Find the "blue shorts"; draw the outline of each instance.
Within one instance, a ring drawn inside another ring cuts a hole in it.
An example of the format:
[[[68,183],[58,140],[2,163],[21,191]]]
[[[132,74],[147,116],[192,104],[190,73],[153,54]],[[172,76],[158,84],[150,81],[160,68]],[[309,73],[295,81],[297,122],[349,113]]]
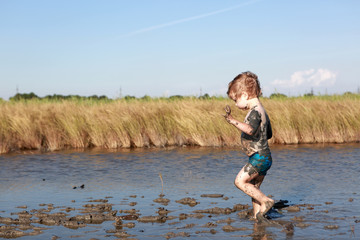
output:
[[[249,157],[249,162],[255,169],[259,174],[265,176],[267,172],[270,168],[272,164],[272,158],[270,153],[266,155],[261,155],[258,153],[254,153],[253,155]]]

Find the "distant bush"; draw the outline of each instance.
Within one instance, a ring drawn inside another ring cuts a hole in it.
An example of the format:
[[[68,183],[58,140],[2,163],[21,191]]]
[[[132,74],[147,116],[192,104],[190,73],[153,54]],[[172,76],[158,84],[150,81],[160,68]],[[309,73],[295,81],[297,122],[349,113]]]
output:
[[[33,99],[39,99],[39,97],[35,94],[32,92],[30,93],[26,93],[22,94],[18,93],[14,96],[12,97],[10,97],[10,101],[28,100]]]
[[[286,98],[288,97],[284,94],[278,93],[274,93],[270,95],[270,99],[279,98]]]
[[[314,92],[312,88],[310,92],[311,93],[307,93],[302,96],[306,97],[313,97],[314,96]]]
[[[123,98],[128,101],[128,100],[132,100],[137,98],[134,96],[127,95]]]
[[[184,97],[180,95],[172,95],[174,96],[170,96],[169,99],[172,100],[179,100],[184,99]]]
[[[358,95],[358,94],[348,91],[343,94],[345,96],[353,96]]]
[[[76,95],[60,95],[58,94],[48,95],[44,97],[40,97],[35,94],[32,92],[30,93],[18,93],[14,96],[9,99],[11,101],[31,100],[33,99],[46,100],[92,100],[109,100],[107,96],[104,95],[100,96],[94,95],[87,97]]]
[[[103,95],[99,96],[95,95],[88,97],[88,99],[93,100],[109,100],[107,96]]]
[[[146,95],[144,95],[141,99],[141,100],[148,101],[152,100],[152,98],[150,96]]]
[[[203,95],[198,98],[200,99],[209,99],[212,97],[208,96],[210,95],[206,93],[206,94]]]

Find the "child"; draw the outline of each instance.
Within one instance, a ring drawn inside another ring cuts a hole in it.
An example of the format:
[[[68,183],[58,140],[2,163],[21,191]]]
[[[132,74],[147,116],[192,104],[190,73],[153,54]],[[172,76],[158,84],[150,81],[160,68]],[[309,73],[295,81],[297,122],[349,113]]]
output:
[[[261,94],[260,84],[257,75],[249,71],[241,73],[237,76],[229,84],[227,93],[230,99],[234,100],[237,107],[243,110],[249,110],[243,123],[231,117],[231,111],[228,105],[225,110],[226,112],[225,119],[237,128],[242,131],[241,136],[241,143],[246,153],[249,157],[249,161],[241,170],[235,178],[235,186],[241,190],[252,198],[254,217],[259,221],[265,221],[265,214],[271,209],[274,204],[273,200],[260,191],[260,186],[267,172],[270,168],[272,163],[271,153],[268,145],[268,141],[272,136],[272,131],[269,118],[264,108],[260,102],[259,97]]]

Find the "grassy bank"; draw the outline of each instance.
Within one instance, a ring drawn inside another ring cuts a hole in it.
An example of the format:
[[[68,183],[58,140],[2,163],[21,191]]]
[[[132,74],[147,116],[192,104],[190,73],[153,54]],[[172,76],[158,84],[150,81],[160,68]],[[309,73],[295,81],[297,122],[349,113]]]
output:
[[[235,117],[242,120],[246,113],[236,109],[233,102],[226,99],[206,99],[184,98],[186,99],[170,100],[163,99],[100,101],[79,101],[71,100],[55,101],[33,100],[12,102],[0,101],[0,153],[21,149],[33,149],[56,150],[67,148],[82,148],[93,147],[112,148],[180,146],[185,145],[208,146],[240,146],[240,133],[226,122],[222,116],[224,107],[227,103],[232,107]],[[261,99],[272,121],[274,135],[270,142],[284,144],[307,143],[322,143],[333,142],[338,143],[360,141],[360,98],[358,94],[349,96],[330,96],[326,97]]]

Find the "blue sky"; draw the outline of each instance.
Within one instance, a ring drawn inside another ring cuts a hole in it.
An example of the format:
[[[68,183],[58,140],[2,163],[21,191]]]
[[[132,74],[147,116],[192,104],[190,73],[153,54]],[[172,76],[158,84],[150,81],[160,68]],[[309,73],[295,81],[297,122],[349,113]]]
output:
[[[211,95],[225,95],[228,82],[241,72],[249,70],[258,74],[265,96],[278,92],[294,96],[309,92],[313,88],[315,93],[342,93],[348,91],[357,92],[360,84],[360,1],[354,0],[223,0],[105,0],[43,0],[0,0],[0,98],[7,99],[17,92],[23,93],[33,92],[40,96],[56,94],[103,95],[113,98],[126,95],[145,96],[197,95],[207,93]]]

